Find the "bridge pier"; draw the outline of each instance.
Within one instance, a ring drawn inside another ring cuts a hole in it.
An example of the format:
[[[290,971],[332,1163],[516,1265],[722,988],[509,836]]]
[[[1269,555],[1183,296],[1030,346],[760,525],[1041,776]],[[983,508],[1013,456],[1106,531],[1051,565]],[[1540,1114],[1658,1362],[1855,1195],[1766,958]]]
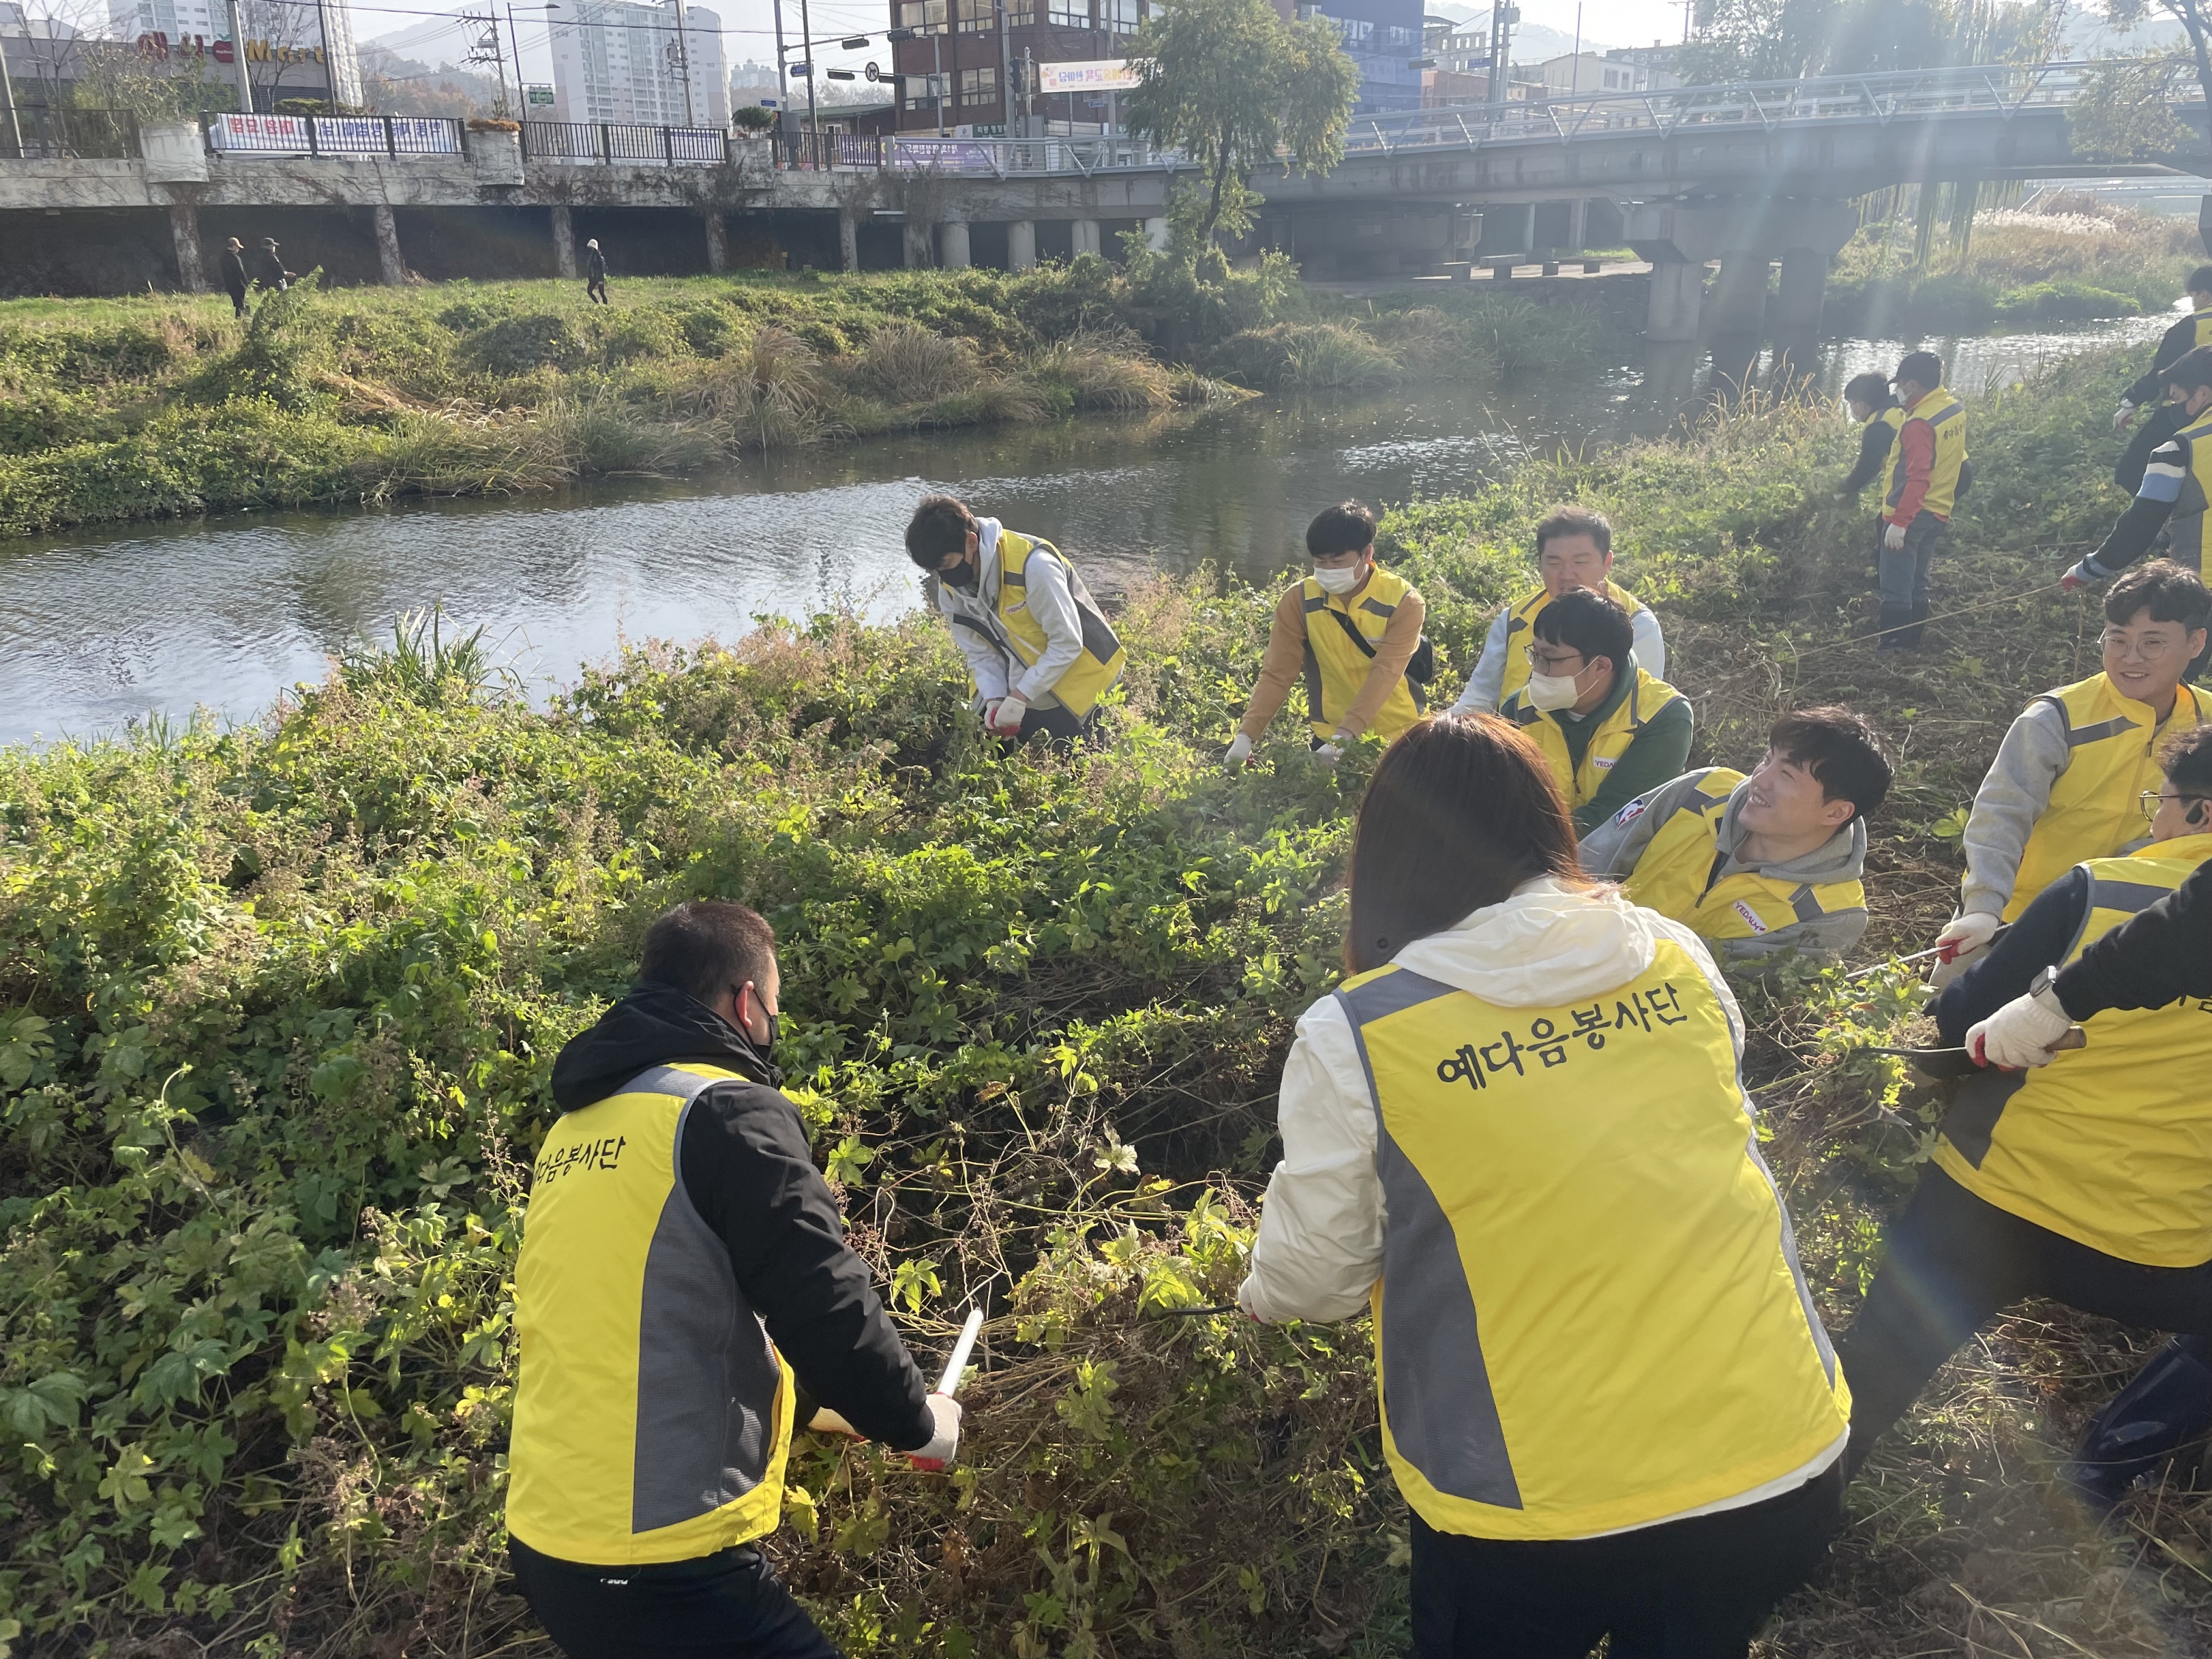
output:
[[[1802,247],[1785,251],[1782,258],[1776,316],[1777,333],[1785,337],[1817,331],[1821,319],[1829,257],[1813,248]]]
[[[1645,332],[1650,340],[1675,342],[1695,339],[1699,332],[1764,333],[1767,270],[1777,255],[1784,260],[1785,298],[1776,318],[1785,331],[1804,329],[1807,314],[1816,323],[1828,264],[1856,229],[1856,216],[1850,208],[1771,197],[1637,204],[1624,210],[1626,238],[1639,256],[1653,264]],[[1699,304],[1703,268],[1715,256],[1722,259],[1722,275],[1709,307]]]
[[[1008,269],[1018,271],[1031,269],[1036,264],[1036,239],[1035,221],[1024,219],[1012,222],[1008,228]]]
[[[1678,256],[1671,260],[1653,260],[1644,336],[1650,342],[1674,343],[1693,342],[1698,335],[1705,270],[1703,262],[1691,262]]]
[[[1143,220],[1143,228],[1147,246],[1154,252],[1165,252],[1170,243],[1170,231],[1167,219],[1164,216],[1157,216]],[[2207,198],[2208,202],[2212,202],[2212,198]]]
[[[550,233],[553,242],[557,276],[573,281],[579,275],[570,207],[565,203],[554,203],[549,209]]]
[[[376,204],[372,210],[372,221],[379,256],[380,280],[384,285],[406,285],[410,274],[400,248],[393,210],[388,204]]]
[[[725,274],[728,267],[728,241],[726,223],[720,210],[709,210],[704,216],[704,222],[708,272],[714,275]]]
[[[858,245],[858,220],[852,209],[842,206],[838,210],[838,234],[841,268],[847,272],[857,271],[860,268]]]
[[[168,213],[180,287],[185,293],[205,293],[208,289],[198,228],[197,206],[188,202],[170,204]]]
[[[1079,218],[1071,222],[1072,257],[1079,257],[1085,253],[1098,255],[1103,253],[1100,223],[1097,220]]]
[[[968,269],[972,264],[969,228],[964,221],[947,220],[939,227],[941,264],[945,269]]]
[[[918,222],[910,214],[902,224],[902,264],[907,268],[928,268],[932,263],[932,252],[930,245],[930,228],[927,223]]]
[[[1719,273],[1705,307],[1705,319],[1711,333],[1759,336],[1765,330],[1771,258],[1765,251],[1733,250],[1723,255]]]

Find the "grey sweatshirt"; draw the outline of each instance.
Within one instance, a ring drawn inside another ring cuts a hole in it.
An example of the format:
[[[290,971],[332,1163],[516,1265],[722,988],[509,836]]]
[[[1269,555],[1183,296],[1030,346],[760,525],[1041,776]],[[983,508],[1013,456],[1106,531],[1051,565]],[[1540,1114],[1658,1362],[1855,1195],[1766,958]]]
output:
[[[1705,884],[1706,890],[1738,873],[1752,873],[1778,882],[1814,885],[1863,879],[1868,839],[1863,820],[1856,818],[1815,850],[1784,862],[1756,866],[1739,860],[1735,853],[1747,836],[1739,818],[1750,786],[1747,778],[1732,790],[1717,829],[1716,845],[1728,850]],[[1591,875],[1623,882],[1630,877],[1654,836],[1688,794],[1720,769],[1707,768],[1684,774],[1613,817],[1583,839],[1579,847],[1583,867]],[[1857,944],[1869,921],[1864,908],[1852,908],[1784,926],[1751,938],[1707,941],[1724,963],[1741,962],[1794,950],[1809,956],[1839,957]]]

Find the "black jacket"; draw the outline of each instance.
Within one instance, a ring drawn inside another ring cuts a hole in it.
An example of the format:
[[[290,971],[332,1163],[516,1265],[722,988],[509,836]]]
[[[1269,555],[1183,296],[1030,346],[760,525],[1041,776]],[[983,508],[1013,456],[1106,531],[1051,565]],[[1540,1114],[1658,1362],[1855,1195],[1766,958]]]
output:
[[[269,289],[281,290],[286,286],[289,275],[278,253],[272,250],[264,250],[258,258],[258,280]]]
[[[2113,470],[2114,483],[2131,496],[2140,489],[2151,454],[2191,422],[2185,404],[2164,401],[2156,404],[2138,425]]]
[[[1895,437],[1895,430],[1885,421],[1875,419],[1862,428],[1857,458],[1850,472],[1838,487],[1840,494],[1855,495],[1881,477]]]
[[[593,282],[604,282],[608,275],[607,264],[602,251],[596,249],[586,249],[587,279]]]
[[[2197,319],[2193,313],[2173,323],[2163,334],[2154,351],[2152,368],[2129,386],[2124,395],[2124,401],[2137,407],[2156,404],[2164,395],[2163,372],[2197,344]]]
[[[226,292],[242,296],[247,290],[249,281],[243,256],[240,251],[225,249],[222,260],[222,281]]]
[[[683,1128],[677,1158],[687,1195],[729,1252],[738,1285],[799,1378],[804,1395],[840,1413],[860,1434],[906,1451],[925,1445],[934,1433],[926,1384],[875,1291],[869,1270],[845,1243],[840,1212],[812,1158],[797,1109],[774,1087],[781,1077],[744,1034],[678,989],[642,983],[562,1049],[552,1073],[555,1102],[565,1114],[603,1100],[649,1066],[694,1060],[738,1072],[749,1080],[716,1083],[696,1097]]]
[[[2106,1009],[2158,1008],[2183,997],[2212,997],[2212,862],[2199,866],[2176,890],[2098,939],[2056,977],[2053,988],[2063,1006],[2078,1022]]]
[[[1935,1011],[1944,1045],[1955,1047],[1963,1044],[1967,1030],[2025,992],[2037,973],[2060,962],[2071,945],[2087,913],[2090,886],[2084,872],[2077,866],[2040,893],[1996,941],[1981,960],[1943,989]]]

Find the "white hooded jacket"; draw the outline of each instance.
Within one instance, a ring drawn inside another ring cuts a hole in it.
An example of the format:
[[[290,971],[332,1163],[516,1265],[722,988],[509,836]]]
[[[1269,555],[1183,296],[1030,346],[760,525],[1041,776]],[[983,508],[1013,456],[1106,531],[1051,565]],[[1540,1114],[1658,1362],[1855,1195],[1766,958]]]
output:
[[[1239,1301],[1248,1313],[1265,1322],[1343,1320],[1364,1311],[1384,1265],[1385,1194],[1376,1161],[1378,1125],[1353,1031],[1341,1003],[1332,994],[1313,1004],[1301,1018],[1279,1091],[1279,1121],[1285,1156],[1273,1174]],[[1649,969],[1662,937],[1679,944],[1699,967],[1729,1022],[1739,1065],[1745,1039],[1741,1010],[1702,941],[1688,927],[1628,902],[1612,887],[1583,888],[1544,876],[1526,884],[1505,902],[1475,911],[1450,928],[1409,944],[1392,959],[1399,966],[1505,1007],[1558,1006],[1615,990]],[[1748,1492],[1687,1513],[1698,1514],[1739,1507],[1793,1490],[1824,1470],[1844,1449],[1842,1437],[1808,1465]]]

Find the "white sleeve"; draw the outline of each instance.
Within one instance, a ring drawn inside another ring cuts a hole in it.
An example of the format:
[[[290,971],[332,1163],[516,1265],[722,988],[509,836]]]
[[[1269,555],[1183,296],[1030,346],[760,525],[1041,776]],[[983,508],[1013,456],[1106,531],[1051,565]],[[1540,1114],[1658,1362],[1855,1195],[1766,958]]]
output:
[[[1655,678],[1666,679],[1667,656],[1662,626],[1655,611],[1647,605],[1638,611],[1632,619],[1633,647],[1639,665]]]
[[[1314,1005],[1299,1020],[1297,1038],[1283,1073],[1278,1103],[1285,1155],[1272,1176],[1239,1304],[1264,1322],[1344,1320],[1364,1310],[1384,1263],[1385,1199],[1376,1164],[1376,1118],[1355,1039],[1341,1006],[1333,995]]]
[[[2015,719],[1977,794],[1961,841],[1967,869],[1962,885],[1962,908],[1966,913],[2001,914],[2015,890],[2020,864],[2037,821],[2048,807],[2053,786],[2070,762],[2069,732],[2063,708],[2039,699]]]
[[[1050,691],[1083,652],[1081,620],[1068,580],[1066,562],[1039,550],[1030,556],[1025,566],[1027,605],[1030,614],[1046,636],[1047,644],[1036,662],[1027,668],[1012,690],[1030,704]]]
[[[1007,665],[1003,652],[981,629],[973,615],[965,611],[940,583],[938,603],[941,614],[945,617],[953,639],[969,665],[978,696],[985,701],[1003,697],[1009,690]]]
[[[1486,636],[1484,645],[1464,690],[1449,711],[1453,714],[1497,712],[1506,671],[1511,605],[1508,605],[1499,611]]]

